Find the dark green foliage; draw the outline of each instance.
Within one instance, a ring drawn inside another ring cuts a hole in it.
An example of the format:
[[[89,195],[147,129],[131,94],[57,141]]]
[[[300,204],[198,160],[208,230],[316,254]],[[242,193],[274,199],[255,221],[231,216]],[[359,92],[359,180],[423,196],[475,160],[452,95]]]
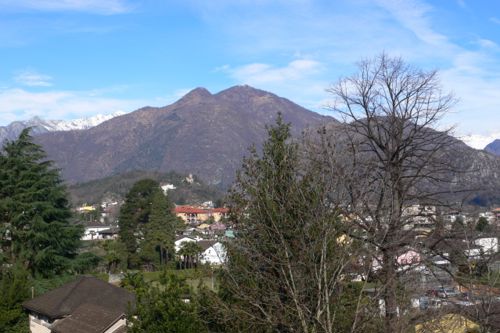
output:
[[[202,248],[195,242],[183,242],[178,252],[178,253],[182,258],[180,265],[180,268],[184,269],[188,268],[197,268],[199,257],[202,252]]]
[[[201,333],[206,332],[206,329],[198,316],[198,311],[196,301],[191,289],[187,285],[184,280],[174,275],[168,275],[164,272],[161,277],[158,285],[152,284],[147,288],[140,288],[136,289],[137,299],[136,309],[130,321],[128,331],[134,333],[138,332],[159,333],[167,332],[190,333]]]
[[[107,267],[107,271],[113,273],[117,271],[117,270],[126,269],[127,261],[127,252],[124,244],[117,240],[107,240],[102,243],[102,247],[105,251],[105,255],[104,259]]]
[[[34,287],[34,296],[36,297],[41,295],[49,291],[57,288],[67,283],[74,281],[77,277],[77,275],[63,274],[47,278],[36,278],[30,280],[30,287]]]
[[[476,225],[476,230],[480,232],[486,231],[489,227],[489,223],[487,218],[483,216],[479,218]]]
[[[173,172],[163,173],[151,171],[132,171],[89,182],[69,186],[68,190],[71,197],[71,201],[75,204],[94,203],[101,202],[104,198],[109,197],[124,198],[136,182],[142,179],[151,179],[159,183],[171,183],[177,188],[168,192],[169,200],[178,204],[183,204],[186,202],[202,202],[219,198],[223,196],[223,192],[217,188],[199,181],[195,183],[191,184],[184,181],[187,176]]]
[[[128,290],[133,292],[140,293],[144,291],[147,286],[146,286],[143,274],[140,272],[127,272],[121,282],[121,287],[128,289]]]
[[[145,227],[144,240],[142,247],[141,255],[144,261],[154,264],[158,268],[174,257],[175,248],[174,247],[175,236],[178,220],[176,216],[172,212],[173,207],[165,195],[161,191],[157,191],[153,196],[152,200],[151,211],[148,222]]]
[[[71,267],[74,272],[79,274],[83,274],[89,272],[90,272],[95,269],[98,265],[102,258],[101,258],[95,254],[90,252],[86,252],[79,254],[71,263]]]
[[[152,269],[154,265],[162,265],[171,257],[173,253],[175,234],[178,222],[178,220],[172,212],[172,205],[162,191],[156,181],[149,179],[145,179],[137,182],[128,193],[125,202],[120,211],[120,216],[119,220],[120,230],[119,234],[120,240],[124,245],[128,254],[127,265],[130,268],[139,267],[140,264],[144,264]]]
[[[13,266],[12,268],[4,270],[0,272],[0,332],[11,333],[25,333],[29,332],[28,317],[24,312],[21,305],[29,296],[29,291],[28,272],[21,267],[17,266]]]
[[[139,244],[143,236],[143,227],[148,222],[154,194],[160,190],[158,183],[150,179],[144,179],[135,183],[127,195],[125,202],[121,208],[120,212],[119,223],[120,228],[119,233],[120,240],[125,246],[128,253],[128,267],[136,267],[139,263],[139,256],[138,252]]]
[[[34,274],[48,275],[60,273],[68,268],[70,259],[76,255],[82,231],[81,227],[72,225],[68,222],[71,215],[64,187],[59,176],[58,170],[53,168],[52,162],[46,160],[45,154],[39,146],[33,143],[28,129],[25,129],[16,141],[8,142],[4,147],[3,153],[0,157],[0,207],[1,245],[7,256],[6,261],[21,263]]]

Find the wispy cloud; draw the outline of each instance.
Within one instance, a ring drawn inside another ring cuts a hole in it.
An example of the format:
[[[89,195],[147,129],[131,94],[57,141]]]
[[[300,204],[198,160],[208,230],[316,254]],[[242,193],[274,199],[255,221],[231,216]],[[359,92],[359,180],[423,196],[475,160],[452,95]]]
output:
[[[400,24],[408,29],[416,35],[422,41],[431,45],[438,45],[442,48],[444,45],[448,45],[448,41],[447,37],[433,30],[432,25],[427,16],[432,9],[432,7],[425,3],[417,0],[376,0],[376,3],[390,12],[393,16]]]
[[[500,18],[496,17],[490,17],[490,18],[489,20],[494,23],[496,24],[500,24]]]
[[[33,87],[47,87],[52,86],[52,77],[48,75],[42,74],[35,71],[26,70],[19,73],[14,77],[14,81],[22,85]]]
[[[253,63],[233,68],[229,66],[225,66],[221,69],[228,73],[239,82],[252,85],[259,85],[271,83],[280,83],[287,82],[291,80],[301,80],[319,72],[321,65],[319,62],[312,60],[302,59],[292,61],[285,66],[281,67],[276,67],[269,64],[261,63]]]
[[[0,0],[0,8],[11,10],[21,10],[52,11],[70,11],[85,12],[108,15],[125,13],[131,10],[132,6],[128,4],[125,0],[18,0],[14,1],[10,0]]]
[[[302,58],[293,60],[283,66],[277,66],[265,63],[252,63],[234,67],[227,65],[221,66],[215,70],[226,73],[238,84],[246,84],[254,86],[261,89],[271,91],[281,96],[286,97],[303,106],[316,111],[325,112],[323,100],[328,96],[324,89],[328,86],[328,82],[321,78],[322,74],[325,69],[323,64],[315,60]]]

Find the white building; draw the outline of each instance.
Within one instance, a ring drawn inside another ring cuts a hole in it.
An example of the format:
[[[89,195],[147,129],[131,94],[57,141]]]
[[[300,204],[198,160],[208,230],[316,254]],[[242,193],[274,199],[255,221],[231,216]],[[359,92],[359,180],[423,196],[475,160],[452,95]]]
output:
[[[227,254],[223,244],[217,241],[201,241],[197,243],[202,247],[203,251],[200,257],[200,262],[204,264],[221,265],[225,262]]]
[[[91,225],[85,226],[85,228],[84,233],[81,239],[82,240],[98,240],[103,239],[103,236],[99,233],[102,231],[113,228],[111,227],[113,226],[98,224],[100,225]]]

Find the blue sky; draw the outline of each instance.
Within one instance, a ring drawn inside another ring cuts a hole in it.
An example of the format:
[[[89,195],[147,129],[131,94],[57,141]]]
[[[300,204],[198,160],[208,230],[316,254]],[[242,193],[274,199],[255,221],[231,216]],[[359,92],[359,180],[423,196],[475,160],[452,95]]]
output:
[[[332,98],[325,90],[340,77],[354,73],[356,61],[385,52],[425,69],[438,69],[444,88],[453,92],[460,101],[443,121],[443,126],[455,125],[457,136],[475,135],[471,139],[477,147],[494,137],[500,137],[500,2],[481,0],[344,0],[317,1],[303,0],[159,0],[139,1],[117,0],[0,0],[0,125],[38,115],[48,119],[71,119],[122,111],[129,112],[146,105],[159,106],[170,104],[192,88],[202,86],[214,92],[239,84],[247,84],[278,94],[317,112],[329,114],[325,107]]]

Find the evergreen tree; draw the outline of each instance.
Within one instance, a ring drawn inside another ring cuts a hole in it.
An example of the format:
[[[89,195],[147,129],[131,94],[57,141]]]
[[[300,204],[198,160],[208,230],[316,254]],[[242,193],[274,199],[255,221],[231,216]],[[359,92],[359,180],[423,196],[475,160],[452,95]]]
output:
[[[71,213],[65,189],[59,176],[59,171],[53,167],[52,161],[46,161],[46,155],[40,146],[34,143],[28,129],[24,129],[18,139],[5,144],[0,159],[0,218],[2,247],[7,255],[6,260],[12,263],[16,262],[21,263],[34,274],[50,275],[65,270],[68,266],[69,260],[75,256],[80,243],[81,227],[69,224]]]
[[[198,243],[194,242],[183,242],[179,250],[178,255],[182,256],[182,260],[181,267],[185,269],[187,268],[191,268],[195,267],[196,269],[199,259],[201,252],[202,254],[202,249]]]
[[[178,220],[172,212],[172,206],[160,188],[158,183],[150,179],[144,179],[135,183],[127,195],[126,200],[120,211],[119,226],[120,224],[120,241],[125,245],[128,255],[128,267],[137,267],[141,262],[150,266],[154,264],[160,265],[165,263],[173,252],[175,236]]]
[[[176,233],[177,220],[176,216],[172,213],[172,205],[168,199],[160,189],[153,195],[150,215],[149,220],[145,227],[145,237],[143,249],[145,254],[146,259],[152,262],[157,266],[162,266],[173,257],[174,253],[175,231]]]
[[[487,218],[483,216],[480,216],[478,220],[476,226],[476,231],[482,232],[487,231],[487,230],[489,227],[489,222]]]
[[[221,273],[219,296],[207,303],[212,304],[210,317],[235,326],[226,331],[283,332],[339,332],[338,327],[342,326],[343,330],[361,332],[362,313],[374,313],[367,311],[359,311],[362,288],[348,288],[345,278],[355,262],[356,242],[346,238],[342,221],[328,195],[331,189],[323,175],[312,161],[307,163],[299,155],[297,143],[291,142],[290,126],[279,115],[275,125],[268,129],[268,136],[260,156],[254,149],[250,158],[245,160],[230,199],[231,209],[239,237],[226,243],[228,259],[226,268]],[[347,313],[344,309],[346,304],[353,310]]]
[[[9,268],[4,268],[0,273],[0,332],[11,333],[28,333],[29,331],[28,317],[24,312],[21,305],[23,301],[27,299],[29,293],[28,276],[28,272],[23,268],[18,265],[16,265]]]
[[[128,256],[127,263],[127,267],[136,267],[139,263],[139,255],[138,251],[140,241],[144,238],[143,229],[144,225],[148,222],[154,194],[159,190],[159,185],[156,181],[149,179],[143,179],[134,184],[126,196],[125,202],[120,210],[119,221],[119,240],[125,245]]]
[[[136,290],[137,298],[136,309],[133,315],[128,317],[131,318],[128,329],[131,333],[140,332],[160,333],[161,332],[198,333],[207,332],[203,324],[198,315],[196,300],[192,291],[184,280],[174,275],[167,276],[164,272],[161,277],[158,285],[152,283],[147,289],[142,286]],[[191,299],[188,303],[183,299]]]

